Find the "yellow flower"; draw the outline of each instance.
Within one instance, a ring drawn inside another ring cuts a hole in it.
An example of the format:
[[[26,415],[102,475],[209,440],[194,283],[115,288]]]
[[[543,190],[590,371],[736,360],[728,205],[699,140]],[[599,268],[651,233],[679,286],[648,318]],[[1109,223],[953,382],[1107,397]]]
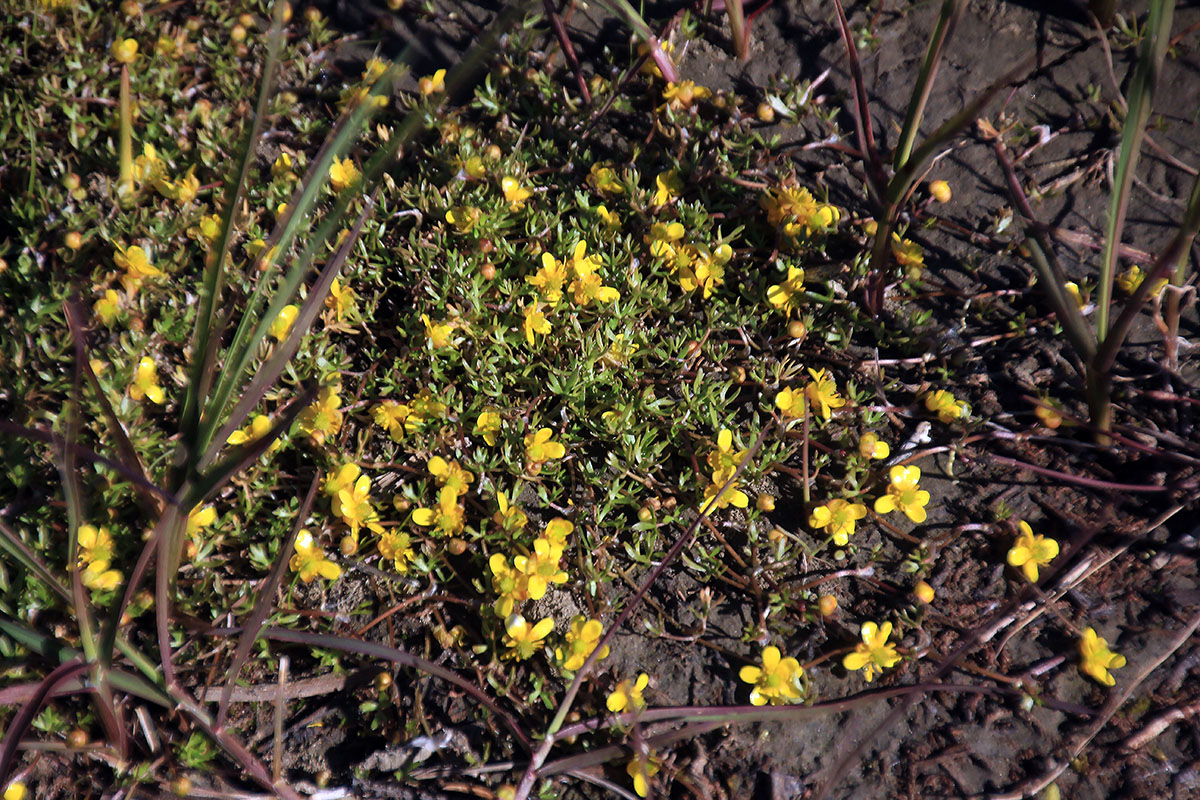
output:
[[[840,217],[840,212],[836,207],[826,204],[819,204],[808,190],[802,187],[790,186],[780,186],[769,190],[760,200],[760,204],[766,212],[770,224],[778,228],[783,238],[793,245],[798,239],[836,225]]]
[[[103,591],[118,587],[122,578],[122,573],[109,567],[114,555],[114,544],[110,533],[107,528],[84,524],[79,527],[77,534],[77,542],[79,565],[84,568],[81,579],[86,588]]]
[[[354,313],[356,297],[355,293],[350,287],[343,287],[336,277],[331,283],[329,295],[325,298],[325,306],[333,311],[336,321],[341,322],[347,316]]]
[[[421,423],[432,419],[445,417],[446,405],[433,397],[429,387],[425,387],[412,399],[412,414]]]
[[[457,461],[448,461],[440,456],[432,456],[427,463],[427,469],[435,478],[439,486],[451,489],[457,495],[465,494],[474,479],[473,474],[463,469]]]
[[[294,162],[289,153],[281,152],[274,161],[271,168],[271,173],[273,178],[290,180],[296,177],[292,170]]]
[[[356,166],[350,158],[346,157],[340,160],[335,158],[329,168],[329,174],[330,182],[334,190],[339,192],[358,182],[361,176]]]
[[[408,405],[399,403],[393,400],[387,399],[376,404],[371,410],[372,417],[377,424],[387,429],[392,439],[397,442],[401,441],[406,433],[414,433],[418,428],[422,418],[414,414]]]
[[[569,520],[559,517],[547,522],[543,535],[550,544],[561,549],[565,546],[567,537],[573,532],[574,528],[573,524]]]
[[[639,797],[647,797],[650,782],[660,769],[660,761],[652,755],[645,755],[637,754],[627,765],[626,770],[633,782],[635,791]]]
[[[502,492],[497,492],[497,501],[499,509],[493,516],[492,520],[505,531],[512,532],[522,530],[528,522],[528,518],[521,508],[515,505],[510,505],[506,494]],[[555,544],[553,539],[548,540]]]
[[[534,333],[545,335],[551,331],[551,326],[546,316],[539,308],[539,304],[535,302],[531,305],[524,307],[523,312],[524,319],[523,324],[524,333],[528,344],[534,345]]]
[[[149,356],[145,356],[139,362],[135,370],[133,380],[128,388],[128,395],[137,402],[145,398],[156,404],[161,405],[165,403],[165,394],[158,382],[158,377],[155,362]]]
[[[1118,275],[1116,279],[1117,286],[1126,294],[1131,295],[1136,293],[1145,279],[1145,274],[1138,265],[1132,265]],[[1156,296],[1167,285],[1168,280],[1164,278],[1159,280],[1150,292],[1150,296]]]
[[[748,457],[749,450],[734,450],[732,432],[728,429],[722,429],[718,435],[717,447],[708,454],[707,463],[714,472],[735,469]]]
[[[588,184],[598,193],[604,195],[622,195],[625,189],[618,179],[613,169],[607,164],[596,163],[591,166],[587,180]]]
[[[848,670],[863,670],[866,682],[872,682],[876,670],[881,671],[893,667],[901,658],[894,645],[887,644],[893,627],[889,621],[879,625],[869,621],[862,623],[860,630],[861,641],[856,647],[855,651],[846,655],[843,660],[843,666]]]
[[[1089,627],[1083,631],[1080,644],[1081,661],[1079,667],[1080,671],[1105,686],[1111,686],[1115,685],[1115,679],[1108,670],[1124,667],[1127,662],[1125,657],[1111,651],[1105,639],[1098,636],[1093,628]]]
[[[682,253],[676,254],[680,285],[686,291],[690,292],[700,288],[705,299],[710,297],[716,287],[723,284],[726,265],[732,256],[732,248],[727,244],[721,244],[714,251],[703,245],[688,245]],[[679,255],[687,255],[680,259]]]
[[[562,584],[568,580],[568,576],[560,567],[560,562],[563,555],[563,548],[555,545],[545,538],[541,537],[534,540],[534,552],[529,555],[518,555],[513,558],[513,567],[522,575],[529,599],[538,600],[545,596],[550,584]]]
[[[1019,534],[1015,544],[1007,553],[1007,564],[1019,568],[1030,582],[1037,582],[1039,575],[1039,567],[1045,567],[1060,553],[1060,547],[1057,541],[1039,534],[1034,534],[1030,525],[1023,520],[1018,521]]]
[[[597,214],[608,229],[613,230],[620,228],[621,224],[619,216],[614,212],[609,211],[605,205],[601,204],[595,208]]]
[[[439,69],[431,76],[423,77],[418,80],[418,87],[421,95],[427,97],[437,93],[445,92],[445,81],[446,69]]]
[[[671,169],[658,174],[655,179],[656,187],[652,202],[653,206],[662,206],[675,201],[683,191],[683,182],[678,170]]]
[[[498,599],[493,605],[493,610],[498,616],[508,617],[518,603],[528,599],[528,581],[526,576],[513,568],[506,557],[499,553],[494,553],[489,560],[489,568],[492,574],[492,589],[498,594]]]
[[[599,271],[603,265],[596,255],[588,256],[586,242],[581,240],[575,244],[569,264],[571,271],[575,278],[583,278]]]
[[[834,380],[824,369],[815,370],[809,367],[808,372],[814,381],[806,386],[806,394],[812,405],[820,408],[821,416],[826,420],[830,419],[833,410],[845,406],[845,399],[838,394]]]
[[[934,200],[940,203],[944,203],[949,202],[952,197],[951,187],[946,180],[935,180],[929,184],[929,191]]]
[[[269,330],[271,336],[281,342],[287,337],[296,318],[299,312],[299,307],[293,304],[290,304],[283,307],[272,323]]]
[[[486,168],[481,157],[477,155],[473,155],[466,158],[460,156],[455,159],[460,174],[472,179],[478,180],[486,176]]]
[[[323,387],[317,400],[298,415],[297,422],[299,429],[319,445],[324,443],[325,439],[338,433],[341,429],[344,415],[340,409],[341,402],[339,385],[332,385]]]
[[[242,445],[256,441],[269,433],[272,427],[272,422],[269,416],[256,414],[250,420],[246,427],[233,431],[227,439],[227,443],[233,445]],[[267,453],[277,451],[282,445],[281,438],[276,438],[267,449]]]
[[[927,410],[936,413],[942,423],[949,423],[957,419],[967,416],[969,412],[969,406],[964,402],[958,401],[953,394],[945,390],[938,390],[926,395],[924,402]]]
[[[115,40],[111,47],[111,53],[114,59],[120,63],[125,64],[132,64],[135,60],[137,56],[139,46],[137,41],[131,38]]]
[[[798,417],[803,414],[805,399],[803,391],[796,390],[789,388],[784,388],[777,393],[774,401],[775,405],[785,417]]]
[[[889,484],[886,494],[875,501],[874,510],[878,513],[886,513],[899,509],[911,520],[916,523],[923,523],[927,516],[925,509],[930,497],[928,492],[919,488],[921,472],[918,466],[892,466],[889,472]]]
[[[501,181],[501,188],[506,200],[509,204],[510,210],[517,211],[524,207],[525,202],[532,194],[532,190],[528,188],[522,187],[518,179],[512,176],[504,176]]]
[[[859,453],[863,458],[880,460],[888,458],[890,454],[890,448],[888,444],[880,440],[877,434],[873,433],[866,433],[861,438],[859,444]]]
[[[14,781],[5,788],[3,796],[3,800],[25,800],[28,796],[28,790],[26,784],[21,781]],[[57,7],[56,5],[50,5],[51,9]]]
[[[177,181],[173,181],[163,178],[158,181],[156,187],[163,196],[176,201],[181,205],[185,205],[195,199],[200,187],[200,182],[195,176],[195,166],[192,166],[184,176]]]
[[[384,559],[391,560],[397,573],[404,574],[408,572],[408,564],[414,560],[415,554],[411,546],[411,538],[407,533],[391,531],[387,531],[382,534],[378,544],[379,553]]]
[[[455,536],[462,532],[464,525],[464,509],[458,502],[459,496],[452,487],[443,487],[438,494],[438,503],[436,507],[419,507],[413,513],[412,519],[414,523],[423,527],[433,527],[437,533],[447,536]]]
[[[221,228],[221,219],[219,215],[215,214],[201,216],[196,226],[188,228],[187,234],[194,239],[201,240],[209,244],[214,243],[220,234]]]
[[[607,698],[606,705],[609,710],[614,713],[621,713],[627,709],[638,710],[644,709],[646,705],[642,692],[648,687],[649,677],[646,673],[641,673],[633,683],[623,680],[618,683],[614,690]]]
[[[805,275],[803,268],[788,265],[787,277],[782,283],[770,286],[767,291],[767,300],[772,307],[789,314],[799,306],[799,298],[803,290]]]
[[[555,655],[564,669],[572,672],[579,669],[596,648],[603,633],[602,624],[597,620],[590,620],[580,615],[573,618],[570,630],[566,633],[563,647],[556,648]],[[604,659],[610,653],[607,644],[600,652],[599,658]]]
[[[93,311],[96,317],[106,326],[110,327],[115,322],[117,314],[119,310],[120,300],[119,294],[114,289],[107,289],[100,298],[96,300],[93,306]]]
[[[1080,311],[1086,310],[1088,300],[1087,296],[1076,283],[1072,281],[1068,281],[1064,285],[1065,290]]]
[[[190,536],[195,537],[209,527],[216,521],[217,515],[215,509],[211,504],[194,508],[188,515],[186,532]]]
[[[422,314],[421,319],[424,325],[427,343],[434,349],[449,348],[455,348],[457,343],[453,338],[454,325],[445,321],[433,323],[427,315]]]
[[[650,233],[644,237],[644,242],[649,245],[651,255],[655,258],[675,262],[677,255],[674,243],[680,241],[685,234],[685,228],[681,223],[677,222],[668,223],[656,222],[651,227]]]
[[[334,499],[343,490],[352,488],[355,482],[361,474],[361,468],[355,463],[349,462],[342,465],[337,469],[329,472],[324,479],[322,487],[324,493]]]
[[[557,460],[563,458],[566,452],[563,444],[552,440],[553,430],[549,428],[541,428],[535,433],[525,435],[524,440],[527,465],[539,465],[549,460]]]
[[[360,475],[351,487],[341,488],[331,502],[331,509],[334,515],[339,517],[351,528],[351,535],[357,536],[360,527],[365,527],[376,533],[382,533],[383,529],[379,522],[378,513],[371,502],[370,493],[371,481],[368,475]]]
[[[865,505],[851,502],[841,499],[834,499],[824,505],[813,508],[809,521],[810,526],[819,529],[827,529],[838,546],[845,546],[848,542],[849,536],[854,533],[856,521],[866,516],[867,510]]]
[[[119,248],[114,257],[115,264],[126,272],[119,278],[129,297],[135,296],[145,278],[161,277],[164,273],[152,265],[145,250],[139,246],[133,246],[126,249]]]
[[[662,94],[663,98],[672,110],[681,110],[690,108],[694,102],[710,98],[713,94],[707,87],[696,85],[692,80],[685,80],[678,83],[668,82]]]
[[[159,157],[156,149],[153,145],[147,143],[142,146],[144,151],[134,160],[134,178],[140,183],[157,183],[164,175],[166,168],[165,162]]]
[[[801,682],[803,671],[795,657],[782,658],[780,650],[774,646],[766,646],[762,651],[761,666],[748,665],[741,668],[739,675],[740,680],[753,686],[750,695],[751,703],[756,706],[791,703],[804,698]]]
[[[582,276],[571,283],[569,289],[573,292],[575,301],[578,305],[586,307],[594,301],[602,303],[612,303],[621,297],[619,291],[612,287],[602,285],[602,281],[599,275],[595,273],[590,273]]]
[[[893,231],[891,246],[892,254],[898,264],[905,269],[909,277],[915,279],[921,276],[924,264],[924,257],[922,248],[918,244],[902,238]]]
[[[289,566],[292,571],[299,574],[301,581],[305,583],[310,583],[318,576],[330,580],[337,579],[341,573],[341,569],[339,565],[329,560],[321,547],[316,543],[308,530],[304,529],[297,534],[294,546],[294,553],[289,562]]]
[[[445,216],[446,221],[455,226],[460,233],[469,233],[482,218],[482,210],[474,206],[457,206],[447,210]]]
[[[563,288],[567,281],[567,274],[566,265],[547,252],[543,252],[541,256],[542,266],[534,276],[526,276],[525,281],[536,288],[542,300],[553,306],[559,303],[563,294]]]
[[[552,618],[545,618],[531,626],[520,614],[512,614],[505,620],[505,635],[502,642],[509,650],[505,657],[525,660],[529,658],[544,645],[544,639],[554,629],[554,622]]]
[[[730,505],[740,508],[748,508],[749,498],[738,486],[736,481],[722,492],[721,488],[730,478],[733,474],[733,467],[713,472],[711,483],[706,487],[701,508],[702,513],[708,513],[712,511],[726,508]]]
[[[497,434],[499,433],[501,425],[501,417],[499,413],[496,409],[489,407],[483,410],[477,418],[473,433],[480,435],[489,446],[495,446]]]

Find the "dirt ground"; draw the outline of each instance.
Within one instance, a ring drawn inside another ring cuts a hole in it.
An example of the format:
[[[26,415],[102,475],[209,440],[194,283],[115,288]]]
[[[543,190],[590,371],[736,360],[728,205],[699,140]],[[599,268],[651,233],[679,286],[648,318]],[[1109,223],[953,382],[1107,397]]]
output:
[[[928,617],[929,641],[905,640],[902,645],[924,653],[918,669],[851,684],[836,666],[811,672],[813,697],[832,700],[853,685],[866,692],[934,682],[1002,687],[984,692],[920,690],[807,722],[726,728],[684,744],[670,758],[677,778],[671,796],[708,798],[1019,797],[1041,788],[1037,779],[1069,760],[1056,782],[1063,798],[1186,798],[1200,796],[1200,731],[1194,719],[1200,697],[1200,639],[1174,642],[1200,609],[1197,567],[1195,364],[1187,346],[1179,373],[1164,367],[1161,335],[1148,316],[1119,365],[1118,420],[1127,426],[1127,442],[1107,452],[1092,445],[1085,431],[1038,427],[1028,396],[1052,395],[1083,417],[1075,359],[1048,323],[1027,263],[999,243],[998,229],[1010,206],[991,145],[968,130],[938,159],[931,175],[951,183],[954,203],[924,210],[930,225],[912,227],[931,267],[924,304],[934,315],[931,362],[947,369],[978,415],[992,421],[986,433],[957,446],[936,437],[926,445],[935,455],[921,463],[935,497],[920,533],[937,600]],[[1084,245],[1058,253],[1073,276],[1089,275],[1102,225],[1117,134],[1106,118],[1136,54],[1133,47],[1107,54],[1079,8],[1065,1],[1046,14],[1038,3],[972,2],[952,37],[930,104],[927,132],[1025,56],[1035,53],[1040,64],[983,114],[995,125],[1016,124],[1042,140],[1019,163],[1022,180],[1045,191],[1035,210],[1044,222],[1077,232]],[[686,613],[697,589],[682,573],[667,576],[643,617],[617,638],[608,667],[618,675],[661,664],[647,699],[654,705],[736,703],[737,678],[722,650],[738,645],[752,613],[735,593],[717,601],[699,646],[687,635],[696,621]],[[715,27],[677,58],[683,78],[754,97],[780,75],[811,80],[832,69],[819,91],[825,103],[848,109],[850,86],[831,4],[812,0],[779,0],[756,17],[750,61],[738,64]],[[1152,146],[1143,161],[1125,242],[1153,253],[1169,238],[1192,179],[1171,160],[1200,166],[1200,56],[1195,31],[1182,39],[1161,83]],[[939,3],[849,7],[853,27],[872,26],[874,45],[862,51],[877,135],[885,148],[893,144]],[[443,4],[432,18],[340,1],[331,16],[346,32],[385,33],[386,48],[416,45],[416,66],[444,64],[470,42],[474,26],[449,19],[485,21],[488,8]],[[359,788],[369,796],[429,797],[390,787],[378,770],[362,768],[389,743],[366,735],[350,742],[315,731],[308,716],[292,725],[290,766],[306,772],[360,766]],[[762,127],[782,138],[778,159],[827,189],[839,206],[866,209],[857,166],[824,149],[803,150],[821,133],[808,122]],[[994,518],[1000,509],[1057,532],[1064,549],[1039,591],[1004,580],[1004,556],[1012,538],[970,523]],[[1065,632],[1092,625],[1130,660],[1111,691],[1081,679],[1072,660],[1076,639]],[[598,45],[625,37],[596,7],[571,11],[567,24],[587,70],[601,72]],[[853,643],[855,611],[908,591],[885,580],[837,583],[843,614],[824,621]],[[478,745],[466,702],[430,685],[426,703],[443,702],[462,755]],[[799,486],[779,485],[778,525],[801,525]],[[1171,708],[1184,718],[1143,741],[1131,739]],[[877,532],[865,543],[902,555],[916,545]],[[1039,319],[1043,336],[1011,336],[1011,321]],[[1193,30],[1200,8],[1180,8],[1174,30]],[[818,658],[797,631],[793,651],[802,662]],[[681,6],[648,5],[647,19],[667,19]],[[676,641],[633,633],[664,622]],[[905,378],[919,382],[925,363],[894,366]],[[1183,339],[1199,336],[1194,311],[1184,318]],[[600,790],[579,784],[564,796],[600,797]],[[865,346],[847,360],[887,359]],[[1127,690],[1132,696],[1114,712],[1105,704]],[[414,631],[431,620],[418,614],[403,624]],[[843,130],[853,130],[848,110],[839,120]],[[1020,467],[1021,462],[1074,479]],[[909,433],[915,420],[894,420]]]

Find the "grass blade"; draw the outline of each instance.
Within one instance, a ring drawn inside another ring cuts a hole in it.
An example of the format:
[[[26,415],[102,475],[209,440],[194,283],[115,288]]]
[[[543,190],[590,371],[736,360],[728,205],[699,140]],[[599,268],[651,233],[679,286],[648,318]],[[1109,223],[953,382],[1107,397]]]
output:
[[[917,81],[911,96],[893,162],[893,168],[898,171],[906,164],[911,153],[913,143],[918,132],[939,65],[944,45],[965,7],[965,0],[943,0],[937,24],[931,37]]]
[[[235,218],[256,156],[254,145],[263,130],[283,39],[282,24],[284,3],[277,2],[274,9],[272,26],[268,36],[268,55],[251,126],[240,145],[237,158],[238,168],[232,180],[226,183],[222,206],[220,233],[205,273],[192,340],[193,363],[190,378],[184,400],[181,418],[182,446],[197,451],[195,438],[203,406],[211,388],[216,359],[216,350],[221,339],[216,308],[224,286],[224,271],[233,242]],[[183,476],[178,476],[171,484],[176,487],[182,483]]]
[[[1127,96],[1128,106],[1108,213],[1099,281],[1097,305],[1097,338],[1103,344],[1109,333],[1109,315],[1119,246],[1127,213],[1134,174],[1152,107],[1153,94],[1168,44],[1174,8],[1174,0],[1151,0],[1146,34]]]

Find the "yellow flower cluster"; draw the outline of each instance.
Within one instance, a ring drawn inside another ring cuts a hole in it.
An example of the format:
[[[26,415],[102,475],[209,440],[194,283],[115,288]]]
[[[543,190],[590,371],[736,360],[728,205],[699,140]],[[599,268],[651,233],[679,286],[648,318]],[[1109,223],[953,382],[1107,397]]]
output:
[[[778,229],[783,240],[792,247],[801,244],[814,235],[835,228],[842,214],[836,206],[818,202],[806,188],[789,185],[782,185],[771,189],[761,198],[760,204],[767,214],[768,222]]]
[[[331,499],[331,511],[349,527],[352,541],[357,544],[357,537],[361,528],[365,527],[374,533],[381,534],[383,529],[379,521],[379,515],[370,497],[371,481],[369,476],[362,474],[357,464],[347,463],[326,477],[323,489]]]
[[[726,243],[720,243],[713,247],[700,243],[684,243],[685,227],[679,222],[658,222],[653,224],[649,233],[643,239],[649,247],[651,256],[657,261],[666,265],[677,278],[683,291],[692,292],[699,290],[705,299],[709,298],[718,286],[724,283],[726,268],[733,256],[733,249]]]
[[[846,401],[838,392],[834,379],[823,369],[815,370],[809,367],[808,372],[813,380],[805,386],[803,394],[790,388],[784,388],[776,395],[775,404],[786,417],[797,417],[803,415],[806,400],[818,410],[823,419],[827,420],[831,418],[833,410],[845,406]]]
[[[415,524],[425,527],[432,527],[436,533],[446,536],[456,536],[464,530],[465,509],[461,502],[461,497],[466,494],[474,478],[473,474],[463,469],[457,461],[448,461],[440,456],[432,456],[427,463],[427,469],[434,477],[439,487],[437,504],[433,507],[420,507],[414,511],[412,519]]]
[[[566,537],[574,527],[566,520],[555,520],[548,525],[542,536],[535,539],[533,553],[515,555],[511,561],[501,553],[494,553],[489,560],[489,567],[492,574],[492,587],[499,597],[492,607],[498,616],[507,618],[519,604],[527,600],[538,600],[543,597],[551,584],[561,584],[567,581],[567,574],[559,567],[564,551]]]

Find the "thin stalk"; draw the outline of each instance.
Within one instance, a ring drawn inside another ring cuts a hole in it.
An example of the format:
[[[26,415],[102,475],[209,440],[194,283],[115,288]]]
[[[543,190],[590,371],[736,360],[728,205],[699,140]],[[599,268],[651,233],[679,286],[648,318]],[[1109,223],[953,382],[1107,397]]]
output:
[[[134,179],[132,145],[132,117],[130,80],[128,66],[123,64],[121,70],[119,97],[119,172],[118,199],[125,200],[132,198],[134,190]]]
[[[1097,339],[1101,344],[1108,338],[1110,309],[1117,263],[1117,254],[1127,213],[1134,175],[1152,106],[1153,95],[1168,44],[1175,0],[1151,0],[1145,36],[1127,97],[1128,106],[1109,207],[1099,281],[1097,307]]]
[[[749,57],[749,35],[745,20],[742,0],[726,0],[725,4],[730,26],[731,36],[734,52],[739,61],[746,61]]]
[[[893,161],[893,168],[898,171],[906,164],[911,153],[913,144],[917,135],[940,62],[945,42],[965,7],[965,0],[943,0],[937,24],[929,42],[925,57],[912,94]]]

